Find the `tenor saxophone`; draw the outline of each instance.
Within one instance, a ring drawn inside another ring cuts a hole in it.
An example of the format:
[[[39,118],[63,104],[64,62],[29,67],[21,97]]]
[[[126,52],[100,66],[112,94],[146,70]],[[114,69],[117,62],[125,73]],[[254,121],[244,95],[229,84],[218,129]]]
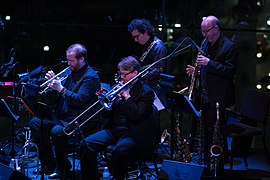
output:
[[[179,127],[179,118],[176,118],[175,123],[176,124],[175,131],[176,151],[175,149],[174,153],[174,157],[173,158],[178,161],[187,162],[191,162],[193,156],[189,149],[189,145],[186,139],[183,138],[182,133]]]

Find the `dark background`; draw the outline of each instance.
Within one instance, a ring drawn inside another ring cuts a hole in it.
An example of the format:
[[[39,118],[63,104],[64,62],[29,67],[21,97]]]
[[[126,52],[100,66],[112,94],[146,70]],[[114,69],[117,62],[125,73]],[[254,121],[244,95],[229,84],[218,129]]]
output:
[[[199,31],[202,17],[212,14],[220,18],[224,32],[230,37],[237,35],[238,28],[240,22],[246,22],[247,26],[239,27],[249,31],[244,33],[251,32],[248,39],[254,43],[253,49],[256,45],[256,33],[262,31],[260,26],[266,26],[259,21],[265,22],[267,17],[263,13],[266,8],[266,2],[255,0],[240,1],[210,0],[203,1],[197,0],[165,0],[149,1],[135,0],[125,0],[111,1],[107,0],[93,1],[80,0],[75,2],[70,0],[61,1],[43,0],[31,0],[27,1],[12,0],[5,1],[5,5],[1,5],[1,9],[0,14],[4,22],[4,29],[0,33],[1,34],[0,63],[3,64],[7,62],[10,49],[15,47],[16,51],[16,60],[20,62],[20,67],[16,73],[30,71],[39,65],[52,66],[65,59],[65,50],[70,44],[77,43],[82,43],[87,47],[89,55],[89,63],[99,71],[103,82],[109,83],[113,83],[113,79],[112,75],[116,69],[117,62],[123,57],[132,54],[135,48],[135,44],[131,38],[127,31],[127,26],[132,19],[144,17],[150,20],[156,28],[157,34],[166,44],[170,53],[184,36],[188,36],[194,39],[196,43],[200,44],[202,37]],[[167,72],[176,75],[184,76],[183,67],[193,58],[183,58],[179,55],[177,66],[168,67]],[[51,50],[44,53],[43,48],[46,44]],[[181,23],[181,27],[176,29],[173,25],[176,23]],[[10,21],[5,20],[6,15],[12,16]],[[164,27],[161,32],[157,28],[160,24]],[[183,86],[184,80],[180,81],[177,86]],[[267,34],[270,29],[266,29]],[[256,63],[256,58],[252,60]]]
[[[198,45],[202,39],[200,32],[200,24],[203,16],[214,15],[220,19],[223,32],[240,46],[240,53],[238,64],[237,75],[235,79],[237,96],[236,109],[239,108],[243,92],[247,88],[255,88],[257,84],[261,84],[263,90],[267,91],[266,86],[270,84],[269,75],[269,39],[270,31],[266,21],[270,16],[270,2],[266,0],[157,0],[91,0],[79,0],[75,1],[69,0],[11,0],[0,3],[0,16],[3,21],[0,32],[0,66],[8,62],[11,48],[16,48],[15,61],[20,63],[14,70],[14,75],[25,72],[31,71],[41,65],[50,68],[65,59],[65,51],[68,46],[74,43],[84,44],[88,50],[89,62],[99,73],[102,83],[114,84],[114,76],[117,64],[121,58],[133,54],[136,46],[127,30],[128,25],[133,18],[148,18],[155,27],[156,33],[165,43],[170,53],[186,36],[191,37]],[[167,61],[165,73],[176,76],[174,89],[178,91],[189,85],[190,79],[185,73],[186,64],[194,63],[195,51],[189,50]],[[10,102],[8,95],[13,95],[13,88],[2,86],[0,96]],[[1,82],[15,81],[11,73],[7,78],[0,77]],[[0,121],[4,129],[6,121],[3,117]],[[44,46],[49,46],[50,50],[46,52],[42,50]],[[263,53],[261,58],[255,57],[258,52]],[[174,27],[175,22],[182,25],[178,28]],[[11,17],[10,21],[5,19],[6,15]],[[157,29],[162,25],[162,30]],[[56,72],[61,70],[55,68]],[[187,41],[183,46],[188,45]]]

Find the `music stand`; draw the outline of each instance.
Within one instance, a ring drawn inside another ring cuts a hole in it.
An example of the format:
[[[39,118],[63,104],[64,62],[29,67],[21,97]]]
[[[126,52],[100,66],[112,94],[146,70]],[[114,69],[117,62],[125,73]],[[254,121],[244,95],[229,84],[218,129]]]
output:
[[[179,115],[178,119],[179,119],[178,124],[180,131],[181,134],[182,132],[182,123],[183,113],[191,114],[192,115],[197,118],[201,117],[200,116],[200,111],[197,111],[193,104],[189,99],[189,98],[181,93],[174,91],[173,92],[171,95],[174,101],[174,106],[175,104],[179,112],[178,116]],[[173,128],[178,125],[176,124],[175,123],[176,120],[173,114],[171,121],[172,133],[172,137],[174,137],[174,133]],[[171,147],[172,151],[174,150],[174,146],[172,144]],[[173,113],[174,115],[174,112]]]
[[[175,92],[174,91],[172,95],[175,100],[176,104],[181,111],[186,113],[194,115],[197,118],[201,117],[200,116],[200,112],[196,110],[196,109],[193,104],[189,99],[188,97],[180,93]]]
[[[11,145],[11,149],[9,155],[11,155],[11,157],[15,157],[16,156],[16,152],[14,148],[15,139],[14,141],[15,136],[14,133],[15,130],[14,123],[15,125],[14,121],[18,121],[19,117],[20,116],[15,115],[11,110],[8,105],[3,98],[2,100],[1,98],[0,105],[0,111],[1,115],[5,117],[10,118],[12,119],[11,140],[12,141]]]
[[[3,98],[2,100],[1,98],[0,107],[0,112],[2,116],[9,118],[11,118],[16,121],[18,120],[19,116],[15,115],[11,110],[8,105]]]

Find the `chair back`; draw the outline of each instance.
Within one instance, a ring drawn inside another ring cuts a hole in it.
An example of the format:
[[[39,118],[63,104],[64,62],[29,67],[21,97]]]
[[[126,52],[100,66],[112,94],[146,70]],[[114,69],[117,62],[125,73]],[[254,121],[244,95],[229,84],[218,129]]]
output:
[[[247,89],[244,94],[240,110],[240,115],[246,118],[250,121],[254,121],[259,122],[265,125],[268,117],[269,103],[269,95],[266,93],[265,92],[254,89]]]
[[[158,113],[156,108],[154,105],[152,106],[153,110],[152,113],[141,123],[137,125],[133,125],[130,129],[132,134],[132,136],[136,144],[135,151],[136,151],[135,154],[139,157],[136,157],[143,161],[144,160],[149,159],[152,155],[154,151],[154,144],[156,129],[156,122],[158,117]]]

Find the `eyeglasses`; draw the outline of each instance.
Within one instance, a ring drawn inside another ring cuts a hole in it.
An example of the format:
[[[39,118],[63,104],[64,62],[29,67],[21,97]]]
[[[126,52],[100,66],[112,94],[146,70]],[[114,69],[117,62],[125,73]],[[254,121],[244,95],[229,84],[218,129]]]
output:
[[[124,73],[120,71],[118,71],[119,76],[123,75],[121,76],[125,77],[135,71],[131,71],[127,73]]]
[[[132,35],[133,40],[134,39],[136,39],[142,34],[140,33],[136,35]]]
[[[209,29],[207,30],[201,30],[201,33],[207,34],[209,32],[214,28],[217,26],[214,26]]]

